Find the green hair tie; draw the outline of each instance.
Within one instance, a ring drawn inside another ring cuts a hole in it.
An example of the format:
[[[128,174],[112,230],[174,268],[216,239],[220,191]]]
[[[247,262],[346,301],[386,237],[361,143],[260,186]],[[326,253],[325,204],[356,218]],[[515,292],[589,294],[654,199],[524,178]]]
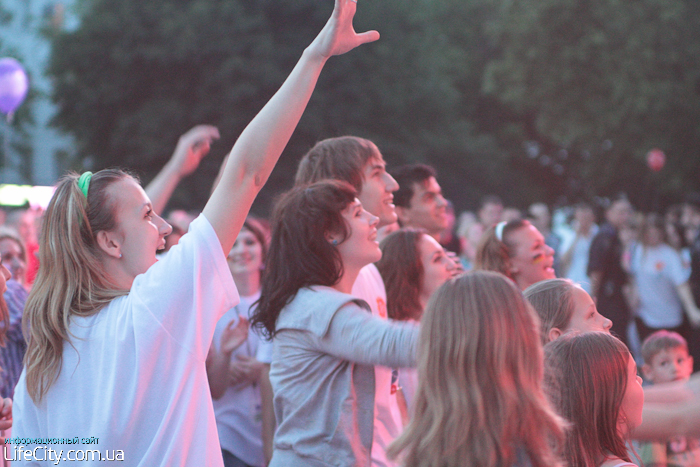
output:
[[[93,173],[89,171],[85,171],[79,178],[77,183],[80,189],[84,195],[87,200],[89,186]]]

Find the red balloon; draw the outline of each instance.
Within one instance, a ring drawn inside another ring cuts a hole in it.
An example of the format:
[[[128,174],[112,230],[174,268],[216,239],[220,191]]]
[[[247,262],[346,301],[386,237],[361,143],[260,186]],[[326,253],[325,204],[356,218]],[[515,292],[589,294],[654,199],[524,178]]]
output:
[[[654,148],[648,152],[647,157],[647,162],[648,166],[652,171],[657,172],[661,170],[664,166],[666,161],[666,157],[663,151],[657,148]]]

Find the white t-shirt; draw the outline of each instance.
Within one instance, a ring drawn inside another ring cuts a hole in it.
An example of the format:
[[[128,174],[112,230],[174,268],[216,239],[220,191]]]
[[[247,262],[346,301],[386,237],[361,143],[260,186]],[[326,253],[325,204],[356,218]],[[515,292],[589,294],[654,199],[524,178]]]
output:
[[[213,401],[215,414],[221,447],[249,465],[263,466],[264,462],[262,438],[262,428],[261,395],[259,385],[253,384],[241,388],[229,386],[221,397]],[[272,355],[272,343],[259,334],[255,329],[250,328],[247,341],[232,353],[231,360],[235,360],[237,355],[252,357],[261,362],[270,364]],[[254,309],[252,305],[260,298],[260,292],[252,296],[242,296],[239,304],[225,313],[218,323],[214,332],[213,345],[219,352],[221,335],[226,326],[232,321],[239,322],[239,316],[243,315],[250,319]]]
[[[586,292],[590,293],[590,279],[587,274],[587,269],[591,243],[598,229],[596,225],[593,225],[587,237],[582,236],[577,239],[572,253],[570,266],[567,272],[566,277],[579,284]],[[562,251],[568,251],[568,246],[567,249]]]
[[[217,321],[230,308],[238,302],[239,297],[219,241],[211,225],[203,215],[190,224],[189,232],[161,260],[135,279],[129,294],[114,300],[102,310],[87,318],[73,317],[68,330],[76,337],[63,345],[63,361],[60,374],[38,406],[28,396],[24,371],[16,388],[14,404],[14,438],[98,438],[98,444],[48,446],[66,453],[71,449],[99,449],[104,459],[106,450],[113,460],[116,450],[123,450],[124,466],[223,466],[205,366],[205,361]],[[53,465],[53,462],[31,462],[14,463],[21,465]]]
[[[677,292],[676,287],[688,281],[689,277],[689,272],[683,265],[680,255],[668,245],[663,244],[656,247],[647,247],[637,246],[634,250],[632,255],[631,268],[637,284],[640,304],[637,314],[644,322],[648,326],[652,328],[670,328],[680,326],[683,321],[683,307]]]
[[[392,393],[392,369],[380,366],[375,366],[375,394],[374,417],[374,433],[371,453],[372,465],[376,467],[386,467],[398,465],[386,458],[386,450],[389,444],[400,435],[403,430],[402,420],[397,401],[396,392]],[[374,315],[387,320],[386,292],[382,277],[374,264],[369,264],[362,269],[352,289],[352,295],[363,299],[368,303]],[[397,387],[397,381],[393,386]]]

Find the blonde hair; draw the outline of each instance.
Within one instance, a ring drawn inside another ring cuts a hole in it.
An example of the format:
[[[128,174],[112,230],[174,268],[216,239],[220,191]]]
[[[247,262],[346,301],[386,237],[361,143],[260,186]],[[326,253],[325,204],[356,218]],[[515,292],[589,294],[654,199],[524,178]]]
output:
[[[541,321],[541,327],[540,334],[543,346],[550,341],[549,331],[555,328],[565,332],[568,328],[572,318],[575,306],[573,294],[578,285],[568,279],[557,278],[541,281],[530,286],[523,292],[525,297],[536,311]]]
[[[39,403],[60,374],[64,341],[70,343],[69,327],[71,316],[89,316],[94,314],[116,297],[127,294],[129,290],[119,290],[110,282],[101,262],[101,253],[96,241],[96,232],[113,230],[116,226],[114,203],[108,198],[107,189],[111,184],[130,176],[126,172],[115,169],[107,169],[93,174],[87,198],[77,185],[77,173],[69,173],[61,179],[45,213],[45,220],[41,234],[39,254],[40,266],[31,292],[26,303],[23,322],[24,332],[28,336],[28,345],[24,360],[27,389],[33,401]]]
[[[511,257],[515,255],[515,250],[517,246],[511,241],[511,234],[520,229],[530,225],[529,221],[521,219],[516,219],[506,223],[502,229],[500,239],[496,231],[496,226],[490,227],[482,236],[477,247],[475,258],[475,270],[497,271],[515,282],[512,270]]]
[[[479,271],[448,281],[431,297],[421,323],[418,354],[418,387],[411,421],[401,436],[389,447],[388,454],[393,457],[402,456],[402,465],[433,467],[491,467],[512,465],[520,454],[527,453],[534,467],[549,467],[561,465],[551,445],[563,439],[563,422],[552,410],[542,391],[543,357],[539,336],[539,322],[535,313],[513,283],[498,273]]]

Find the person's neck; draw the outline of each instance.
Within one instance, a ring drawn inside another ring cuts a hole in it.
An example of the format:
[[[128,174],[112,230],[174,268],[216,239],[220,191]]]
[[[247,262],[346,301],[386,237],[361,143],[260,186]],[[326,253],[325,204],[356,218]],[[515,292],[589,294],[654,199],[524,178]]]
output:
[[[238,291],[241,296],[250,296],[256,294],[260,289],[260,275],[258,271],[254,273],[246,274],[233,274],[234,282]]]
[[[429,299],[429,296],[427,297],[422,294],[420,294],[419,298],[419,302],[422,310],[425,310],[427,306],[427,303]]]
[[[351,294],[353,286],[356,281],[359,274],[361,268],[344,266],[344,273],[340,280],[336,284],[332,286],[332,288],[342,293]]]

